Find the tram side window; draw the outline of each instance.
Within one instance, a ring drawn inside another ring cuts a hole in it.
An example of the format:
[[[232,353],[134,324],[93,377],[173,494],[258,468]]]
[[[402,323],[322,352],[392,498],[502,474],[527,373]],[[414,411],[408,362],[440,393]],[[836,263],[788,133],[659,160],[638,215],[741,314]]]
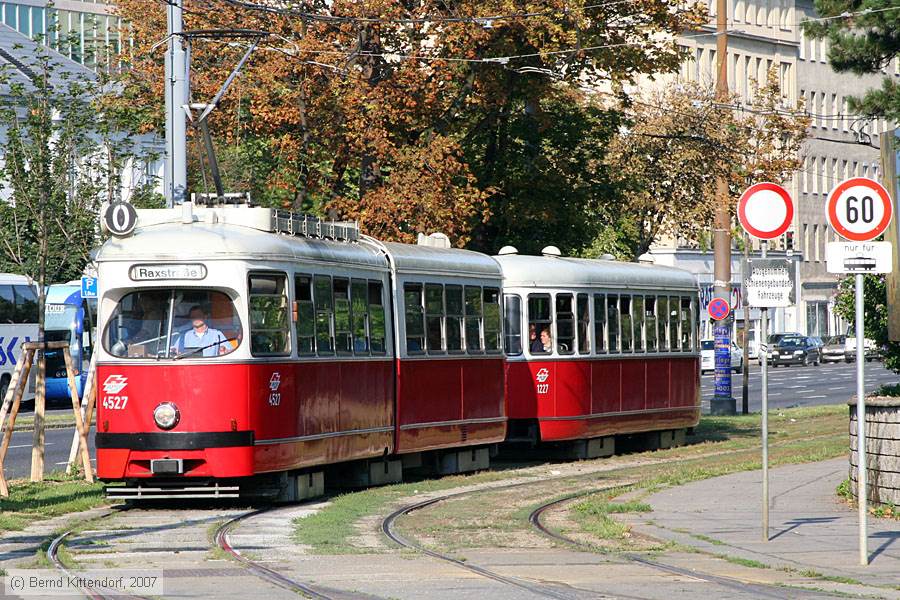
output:
[[[619,316],[618,297],[614,295],[607,295],[607,302],[608,338],[608,347],[610,352],[615,353],[620,352],[619,337]]]
[[[444,293],[443,286],[438,284],[427,284],[425,287],[425,302],[426,338],[428,354],[440,354],[444,353],[445,348],[443,340],[443,323],[445,314],[444,303]]]
[[[313,302],[312,283],[312,277],[308,275],[295,275],[295,298],[297,306],[297,315],[296,328],[298,351],[298,355],[311,355],[315,353],[315,311]]]
[[[595,294],[593,298],[594,304],[594,335],[596,343],[596,349],[597,353],[607,353],[607,338],[606,334],[607,314],[605,299],[604,294]]]
[[[287,310],[288,302],[286,290],[286,276],[278,274],[250,274],[249,279],[249,301],[250,323],[251,353],[255,356],[285,355],[290,352],[289,320]]]
[[[345,278],[333,278],[334,289],[335,343],[335,347],[338,354],[350,354],[352,350],[351,321],[350,314],[350,292],[349,281]]]
[[[573,296],[570,294],[557,294],[556,299],[557,341],[557,349],[560,354],[574,354],[575,329],[575,317],[573,308]]]
[[[634,296],[632,300],[633,304],[634,345],[635,351],[642,352],[645,350],[644,337],[644,323],[645,313],[644,296]]]
[[[621,348],[622,352],[633,352],[633,330],[631,306],[631,297],[624,295],[620,297],[621,342]]]
[[[405,318],[406,340],[407,352],[411,354],[416,354],[423,353],[425,349],[425,330],[423,321],[424,315],[422,303],[422,298],[423,286],[419,284],[406,283],[404,287],[404,302]]]
[[[386,321],[384,307],[382,282],[378,281],[368,281],[368,311],[370,322],[370,329],[369,334],[371,350],[373,354],[386,354]]]
[[[659,350],[666,352],[670,350],[669,337],[669,321],[668,296],[657,296],[657,306],[659,341],[658,339]]]
[[[682,297],[681,302],[681,350],[688,352],[692,350],[692,319],[691,312],[692,314],[691,299],[688,297]]]
[[[314,281],[316,320],[316,347],[319,355],[330,355],[334,353],[332,325],[334,305],[333,301],[331,277],[322,275],[316,275]]]
[[[656,300],[656,296],[645,296],[645,320],[646,342],[646,348],[648,352],[653,352],[657,351],[657,323]]]
[[[351,280],[351,325],[353,342],[353,350],[356,355],[369,355],[368,326],[369,317],[368,308],[368,281],[355,278]]]
[[[552,345],[545,345],[541,335],[546,332],[546,337],[549,341],[552,321],[551,316],[550,295],[543,295],[533,294],[528,296],[529,347],[530,354],[537,354],[550,353],[552,350]]]
[[[505,295],[504,299],[505,309],[505,345],[506,353],[510,355],[520,355],[522,352],[522,331],[521,308],[521,297],[517,295]]]
[[[496,288],[484,288],[483,293],[484,329],[485,350],[490,353],[497,353],[501,351],[501,330],[502,326],[500,304],[500,291]]]
[[[680,325],[681,321],[680,316],[680,297],[671,296],[669,299],[670,349],[673,351],[680,351],[680,339],[681,341]]]
[[[463,352],[462,338],[464,306],[462,286],[454,285],[448,285],[445,287],[446,307],[446,344],[447,350],[451,353],[459,353]]]
[[[590,325],[589,298],[588,294],[578,294],[577,299],[577,304],[578,318],[577,322],[578,344],[578,350],[579,354],[590,354],[590,346],[589,329]]]
[[[481,352],[482,348],[481,335],[481,325],[483,309],[482,301],[481,288],[476,286],[465,286],[465,330],[466,348],[468,352]]]

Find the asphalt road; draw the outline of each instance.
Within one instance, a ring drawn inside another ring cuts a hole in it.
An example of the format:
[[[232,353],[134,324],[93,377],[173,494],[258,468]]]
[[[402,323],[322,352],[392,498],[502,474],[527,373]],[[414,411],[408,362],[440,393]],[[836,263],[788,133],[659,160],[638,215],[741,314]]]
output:
[[[768,368],[769,387],[769,408],[781,408],[845,403],[856,391],[856,364],[840,362],[807,367],[797,366]],[[900,383],[900,375],[886,370],[880,361],[865,362],[865,391],[870,393],[882,385]],[[761,410],[761,378],[759,365],[754,359],[749,365],[749,411],[754,412]],[[714,388],[714,374],[702,375],[701,382],[702,396],[701,405],[704,412],[708,412]],[[732,396],[736,399],[738,413],[742,406],[742,374],[732,374]]]
[[[13,434],[4,466],[4,471],[7,479],[26,477],[30,475],[32,445],[33,433],[29,431],[13,432]],[[74,428],[67,429],[46,429],[45,434],[45,473],[64,469],[70,451]],[[93,455],[93,431],[90,440],[90,445]]]

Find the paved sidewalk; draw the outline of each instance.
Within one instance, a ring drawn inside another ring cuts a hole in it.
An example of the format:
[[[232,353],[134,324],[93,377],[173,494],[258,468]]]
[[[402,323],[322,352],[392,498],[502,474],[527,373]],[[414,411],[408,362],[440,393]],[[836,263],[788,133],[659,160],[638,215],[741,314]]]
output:
[[[751,560],[773,567],[817,572],[827,576],[853,579],[871,586],[900,586],[900,521],[869,517],[868,524],[870,566],[858,566],[858,528],[857,511],[840,502],[834,490],[848,474],[848,461],[844,458],[822,462],[788,466],[770,470],[770,540],[766,542],[762,540],[761,520],[762,502],[761,471],[744,472],[697,482],[665,490],[648,497],[653,511],[629,518],[635,530],[658,538],[669,539],[713,553]]]

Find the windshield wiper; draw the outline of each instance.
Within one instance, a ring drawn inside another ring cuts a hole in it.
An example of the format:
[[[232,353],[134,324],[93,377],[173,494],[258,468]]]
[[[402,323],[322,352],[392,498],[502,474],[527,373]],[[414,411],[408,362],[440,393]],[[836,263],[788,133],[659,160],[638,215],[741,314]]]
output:
[[[202,347],[194,348],[190,349],[190,351],[185,351],[174,356],[172,360],[178,360],[209,348],[229,342],[236,341],[237,337],[232,338],[228,338],[223,341],[218,341],[208,345]]]

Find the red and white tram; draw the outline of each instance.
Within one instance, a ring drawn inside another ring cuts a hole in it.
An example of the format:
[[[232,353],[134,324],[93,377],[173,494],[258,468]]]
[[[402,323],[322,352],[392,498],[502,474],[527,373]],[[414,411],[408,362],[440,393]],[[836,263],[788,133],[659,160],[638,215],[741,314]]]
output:
[[[487,446],[505,439],[499,267],[490,257],[469,251],[359,240],[355,228],[267,209],[242,206],[190,208],[141,211],[133,234],[108,240],[97,253],[102,340],[98,361],[97,476],[106,481],[127,481],[134,485],[109,489],[121,498],[206,494],[230,496],[259,487],[260,473],[298,474],[299,490],[293,489],[293,478],[280,477],[288,498],[321,487],[321,477],[305,477],[313,467],[363,459],[380,459],[360,481],[398,480],[403,456],[410,465],[420,462],[422,451],[476,447],[474,451],[450,452],[437,456],[444,471],[487,466]]]
[[[650,444],[666,446],[683,441],[684,430],[697,424],[700,412],[700,390],[697,331],[698,288],[691,274],[683,270],[639,264],[561,257],[555,248],[546,248],[544,256],[520,256],[509,246],[497,258],[504,275],[505,332],[507,361],[508,410],[510,438],[549,442],[579,440],[575,456],[587,457],[613,453],[615,435],[660,432]]]

